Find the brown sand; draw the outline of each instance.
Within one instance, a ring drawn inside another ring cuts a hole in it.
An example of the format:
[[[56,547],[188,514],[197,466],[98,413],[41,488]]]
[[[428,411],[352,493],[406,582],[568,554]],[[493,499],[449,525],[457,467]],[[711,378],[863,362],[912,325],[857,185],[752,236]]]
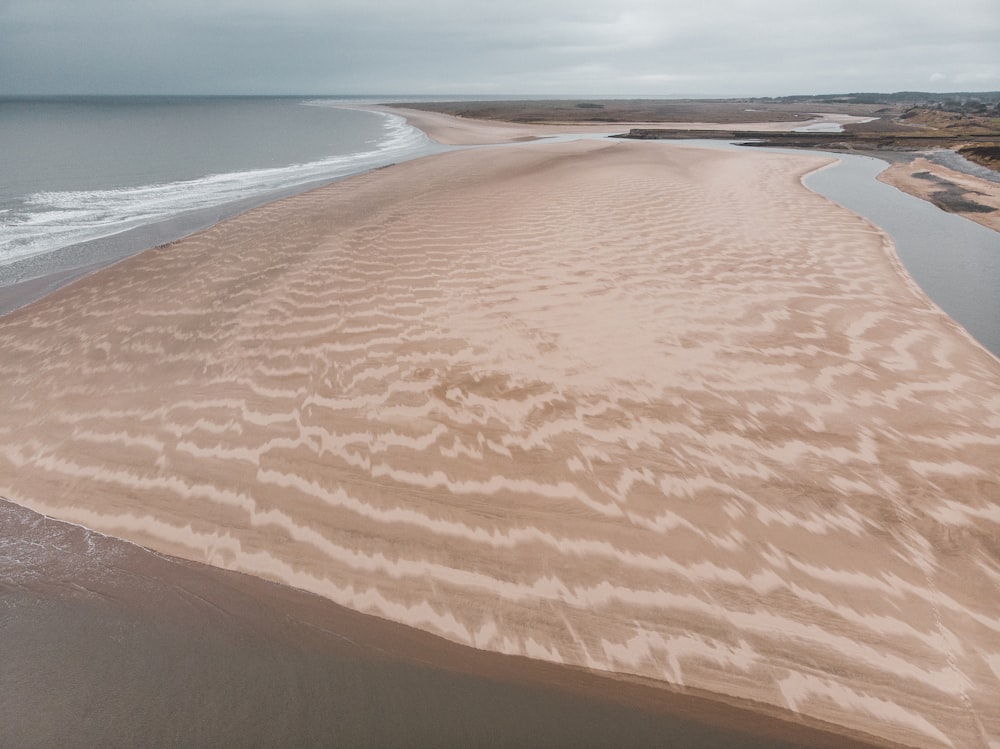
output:
[[[706,151],[660,143],[582,142],[456,152],[403,164],[258,209],[174,245],[131,258],[0,320],[0,493],[17,503],[173,554],[276,580],[476,648],[613,672],[752,701],[913,746],[986,746],[1000,740],[1000,503],[1000,365],[909,283],[884,237],[859,218],[802,188],[800,175],[826,162],[816,156]]]
[[[132,544],[35,514],[28,509],[0,500],[0,695],[0,745],[14,747],[198,746],[377,747],[660,747],[668,736],[675,746],[702,749],[861,749],[869,744],[694,694],[665,691],[661,686],[626,682],[583,670],[461,646],[421,631],[344,609],[323,598],[248,576],[151,552]]]
[[[1000,184],[956,171],[919,156],[910,162],[893,164],[880,175],[879,179],[908,193],[934,203],[943,209],[956,213],[996,231],[1000,231]]]

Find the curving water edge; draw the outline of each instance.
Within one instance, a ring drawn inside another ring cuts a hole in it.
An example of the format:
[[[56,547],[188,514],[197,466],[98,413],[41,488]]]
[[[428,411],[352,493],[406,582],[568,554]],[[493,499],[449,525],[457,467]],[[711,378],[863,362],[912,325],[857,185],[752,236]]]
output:
[[[422,132],[408,125],[403,117],[386,112],[368,111],[370,115],[382,121],[382,132],[367,150],[279,166],[212,173],[201,177],[105,189],[38,190],[23,197],[23,211],[15,207],[0,211],[0,287],[73,270],[93,270],[154,246],[176,240],[259,205],[290,196],[330,182],[443,150]],[[309,100],[302,106],[344,108],[322,100]]]
[[[965,218],[942,210],[931,203],[878,180],[877,176],[889,166],[888,162],[872,156],[808,150],[761,147],[754,145],[751,150],[796,155],[809,154],[827,156],[837,162],[806,175],[802,181],[807,188],[829,199],[871,222],[890,238],[904,270],[923,293],[976,341],[996,356],[1000,357],[1000,250],[1000,234]],[[668,141],[672,147],[700,147],[728,150],[749,150],[740,143],[711,140]]]
[[[982,345],[996,356],[1000,356],[1000,250],[1000,234],[963,217],[943,211],[929,202],[908,194],[878,180],[877,176],[888,166],[887,162],[873,157],[830,153],[839,163],[807,175],[803,181],[806,186],[869,220],[891,237],[898,256],[906,271],[927,296]]]

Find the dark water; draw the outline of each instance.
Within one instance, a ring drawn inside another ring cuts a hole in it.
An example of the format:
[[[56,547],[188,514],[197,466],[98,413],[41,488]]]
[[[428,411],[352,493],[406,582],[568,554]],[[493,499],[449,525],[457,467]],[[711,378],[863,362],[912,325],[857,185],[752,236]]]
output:
[[[808,176],[804,184],[868,219],[888,233],[894,241],[898,255],[911,276],[930,298],[991,352],[1000,357],[1000,234],[964,218],[943,211],[931,204],[878,181],[875,177],[888,166],[885,161],[863,156],[831,154],[841,159],[841,163]]]

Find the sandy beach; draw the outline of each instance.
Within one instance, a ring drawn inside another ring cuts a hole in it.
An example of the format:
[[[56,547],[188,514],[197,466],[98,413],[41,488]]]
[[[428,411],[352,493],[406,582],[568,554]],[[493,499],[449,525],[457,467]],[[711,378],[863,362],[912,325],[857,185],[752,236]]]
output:
[[[886,746],[991,747],[1000,736],[1000,363],[930,302],[904,274],[889,241],[867,222],[802,187],[801,176],[830,162],[823,156],[705,150],[662,143],[583,141],[451,152],[382,169],[269,205],[86,277],[0,320],[0,498],[177,557],[300,588],[343,607],[475,649],[611,675],[670,694],[687,691]]]

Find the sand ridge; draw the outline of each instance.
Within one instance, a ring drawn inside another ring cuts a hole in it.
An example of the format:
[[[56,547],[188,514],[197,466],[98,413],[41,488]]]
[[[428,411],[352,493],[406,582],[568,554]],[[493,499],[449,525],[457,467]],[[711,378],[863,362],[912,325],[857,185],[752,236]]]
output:
[[[666,144],[580,141],[449,153],[364,175],[264,207],[103,271],[0,320],[0,494],[23,505],[179,556],[248,572],[318,593],[346,606],[424,629],[476,647],[645,677],[765,703],[914,746],[986,746],[1000,739],[1000,622],[998,534],[1000,530],[1000,364],[901,277],[886,239],[863,220],[802,188],[801,175],[828,162],[817,156],[709,151]]]

